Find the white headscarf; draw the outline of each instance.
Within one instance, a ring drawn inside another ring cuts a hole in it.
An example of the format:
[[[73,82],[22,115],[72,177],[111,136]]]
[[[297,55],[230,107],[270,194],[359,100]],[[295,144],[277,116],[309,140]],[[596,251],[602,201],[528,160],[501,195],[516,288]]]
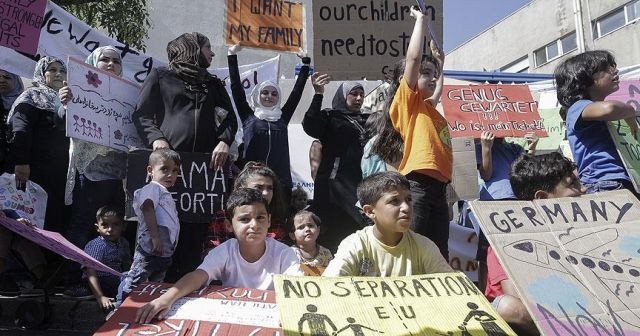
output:
[[[97,48],[86,58],[85,63],[90,64],[96,67],[102,55],[105,51],[109,50],[114,51],[122,63],[122,59],[120,53],[115,47],[108,45],[109,46],[105,46]],[[116,74],[119,76],[122,76],[123,67],[121,65],[120,69],[120,73]]]
[[[282,115],[282,111],[280,106],[282,94],[278,84],[275,83],[269,80],[268,80],[261,83],[252,90],[251,97],[249,103],[254,112],[254,115],[258,118],[262,120],[266,120],[271,122],[278,121]],[[260,93],[264,88],[269,86],[274,87],[278,93],[277,102],[271,107],[266,107],[261,103],[260,98]]]

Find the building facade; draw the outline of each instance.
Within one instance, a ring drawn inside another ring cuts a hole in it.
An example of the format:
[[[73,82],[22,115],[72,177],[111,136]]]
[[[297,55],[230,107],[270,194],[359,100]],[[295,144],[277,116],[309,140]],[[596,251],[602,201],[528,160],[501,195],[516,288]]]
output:
[[[534,0],[514,13],[450,52],[447,56],[446,68],[452,70],[521,72],[540,73],[553,73],[554,68],[563,60],[586,50],[604,49],[613,52],[619,67],[640,64],[640,0]]]

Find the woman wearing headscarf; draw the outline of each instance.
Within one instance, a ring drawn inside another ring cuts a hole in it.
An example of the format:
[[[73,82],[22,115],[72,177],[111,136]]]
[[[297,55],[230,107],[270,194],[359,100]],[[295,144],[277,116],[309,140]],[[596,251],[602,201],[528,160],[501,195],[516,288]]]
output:
[[[1,69],[0,70],[0,174],[6,171],[5,163],[8,146],[8,141],[10,136],[7,121],[8,114],[15,100],[22,92],[24,90],[22,82],[19,76]]]
[[[230,99],[224,88],[223,82],[207,71],[214,55],[208,38],[198,33],[185,33],[170,42],[167,47],[169,66],[153,69],[145,80],[133,116],[134,122],[142,139],[153,149],[170,147],[178,151],[191,152],[212,153],[210,165],[214,170],[222,167],[226,160],[237,129],[237,123]],[[204,242],[207,235],[208,223],[181,223],[181,230],[178,245],[173,257],[175,261],[166,276],[165,281],[175,281],[185,274],[195,269],[200,263]]]
[[[278,84],[269,80],[262,82],[253,88],[251,95],[247,100],[240,76],[236,53],[243,48],[239,45],[234,45],[229,48],[228,62],[231,87],[234,102],[243,126],[243,138],[244,148],[242,157],[244,161],[258,161],[263,162],[276,173],[283,187],[285,204],[289,204],[289,199],[293,186],[290,168],[288,133],[288,125],[299,103],[308,78],[311,59],[305,56],[302,52],[298,54],[303,63],[292,91],[283,106],[282,103],[282,93]],[[284,230],[284,237],[288,234],[288,230]],[[282,223],[271,223],[274,230],[274,224],[284,224]]]
[[[324,91],[324,87],[329,81],[328,75],[315,73],[312,77],[312,81],[315,92],[311,105],[305,115],[302,124],[305,131],[308,135],[319,140],[322,145],[322,159],[314,183],[313,211],[322,218],[324,228],[318,243],[334,251],[342,239],[364,226],[362,217],[355,205],[357,201],[356,190],[359,183],[362,179],[360,164],[363,153],[363,147],[361,140],[366,120],[369,115],[360,112],[364,96],[364,90],[362,84],[355,82],[345,82],[339,86],[334,96],[331,109],[321,110]]]
[[[122,151],[79,139],[71,139],[70,160],[67,175],[65,198],[65,204],[73,204],[71,218],[65,237],[76,246],[83,249],[89,240],[95,236],[95,220],[98,209],[103,206],[108,205],[124,213],[125,196],[122,181],[126,175],[126,153]],[[114,74],[118,76],[122,75],[122,61],[119,51],[113,46],[98,47],[86,58],[85,62],[97,68]],[[82,281],[80,265],[72,262],[65,275],[66,295],[76,297],[89,297],[92,295],[85,286],[81,286]]]
[[[17,186],[22,188],[29,179],[38,184],[46,191],[48,196],[45,219],[45,229],[61,232],[64,231],[68,222],[70,211],[64,203],[66,172],[68,165],[68,158],[69,140],[65,134],[65,110],[60,99],[69,100],[68,88],[66,86],[66,67],[63,61],[57,58],[45,56],[38,61],[34,70],[33,85],[25,91],[16,99],[8,116],[8,121],[12,134],[10,147],[9,160],[14,169]]]

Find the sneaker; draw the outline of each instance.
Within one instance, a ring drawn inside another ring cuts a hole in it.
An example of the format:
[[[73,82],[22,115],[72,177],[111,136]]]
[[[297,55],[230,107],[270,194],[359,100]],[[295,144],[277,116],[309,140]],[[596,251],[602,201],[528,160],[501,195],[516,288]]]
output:
[[[6,297],[16,297],[20,295],[20,289],[18,285],[14,279],[10,275],[6,274],[0,274],[0,295]]]
[[[76,299],[81,300],[85,300],[92,299],[94,296],[86,286],[82,285],[76,285],[68,288],[63,291],[63,295],[67,297]]]

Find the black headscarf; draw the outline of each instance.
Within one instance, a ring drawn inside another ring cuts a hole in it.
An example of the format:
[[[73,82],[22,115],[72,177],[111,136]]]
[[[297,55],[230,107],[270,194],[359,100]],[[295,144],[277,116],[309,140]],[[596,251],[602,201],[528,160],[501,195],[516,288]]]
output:
[[[197,32],[192,33],[185,33],[168,43],[167,47],[167,51],[169,62],[169,68],[174,71],[185,81],[191,84],[199,84],[207,82],[213,77],[206,69],[211,65],[201,52],[201,48],[209,41],[207,37]]]

